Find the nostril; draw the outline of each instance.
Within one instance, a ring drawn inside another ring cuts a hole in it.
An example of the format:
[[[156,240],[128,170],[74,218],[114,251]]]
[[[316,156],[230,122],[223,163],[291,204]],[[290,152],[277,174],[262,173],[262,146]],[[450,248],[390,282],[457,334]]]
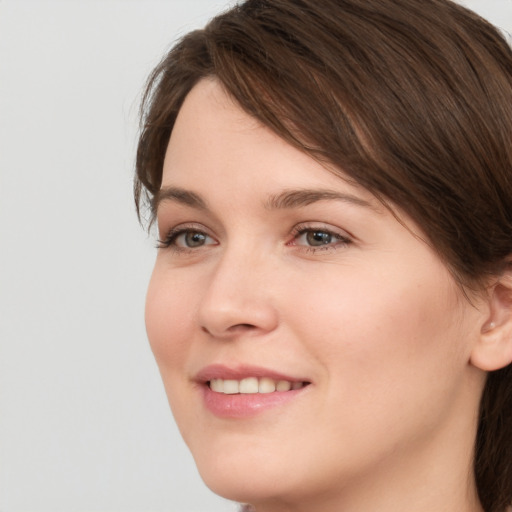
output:
[[[251,324],[244,323],[242,324],[238,324],[231,326],[228,330],[228,331],[233,332],[252,330],[256,329],[256,326]]]
[[[230,337],[250,332],[257,331],[258,327],[252,324],[246,323],[242,323],[238,324],[232,325],[225,329],[217,332],[215,329],[208,326],[201,326],[201,329],[203,332],[215,337]]]

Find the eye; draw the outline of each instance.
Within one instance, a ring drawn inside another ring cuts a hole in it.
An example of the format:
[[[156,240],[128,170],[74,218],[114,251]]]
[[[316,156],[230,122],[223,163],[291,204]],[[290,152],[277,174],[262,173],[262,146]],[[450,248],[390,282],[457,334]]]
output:
[[[203,231],[197,229],[184,227],[180,227],[172,229],[163,240],[158,240],[158,248],[172,248],[177,251],[184,250],[191,250],[200,248],[209,245],[216,245],[217,243],[213,238]]]
[[[325,231],[313,230],[315,231],[308,231],[302,234],[300,238],[304,239],[307,244],[311,246],[319,246],[328,245],[332,243],[337,240],[333,234]]]
[[[192,248],[199,247],[207,243],[208,236],[201,232],[187,231],[182,233],[175,237],[174,242],[177,245],[185,247]]]
[[[323,227],[305,226],[301,225],[296,227],[294,231],[294,239],[290,245],[302,246],[303,247],[312,250],[332,249],[341,246],[349,245],[352,241],[348,236]]]

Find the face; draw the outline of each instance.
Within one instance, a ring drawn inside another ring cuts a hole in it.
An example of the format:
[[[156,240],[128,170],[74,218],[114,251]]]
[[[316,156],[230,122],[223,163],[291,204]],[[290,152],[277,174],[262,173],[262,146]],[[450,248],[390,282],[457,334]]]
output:
[[[420,229],[397,210],[401,222],[365,190],[336,175],[259,124],[234,104],[215,81],[202,81],[190,92],[179,114],[166,155],[157,211],[160,246],[147,297],[146,327],[176,421],[206,483],[216,492],[231,499],[256,503],[304,503],[318,495],[333,500],[368,481],[382,482],[419,464],[435,464],[462,440],[475,433],[462,418],[473,417],[478,401],[473,370],[468,363],[478,311],[465,300],[445,265],[422,238]]]

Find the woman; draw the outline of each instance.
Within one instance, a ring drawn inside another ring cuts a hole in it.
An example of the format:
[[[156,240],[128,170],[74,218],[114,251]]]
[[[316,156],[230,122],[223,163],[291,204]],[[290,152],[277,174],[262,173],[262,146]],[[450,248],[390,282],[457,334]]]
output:
[[[164,59],[150,79],[143,107],[143,126],[137,155],[136,202],[147,201],[159,232],[158,254],[148,293],[146,315],[148,334],[176,421],[207,485],[221,496],[249,504],[258,512],[402,511],[503,512],[512,501],[512,389],[509,363],[512,359],[512,52],[498,32],[475,14],[446,0],[249,0],[212,20],[205,29],[188,34]]]

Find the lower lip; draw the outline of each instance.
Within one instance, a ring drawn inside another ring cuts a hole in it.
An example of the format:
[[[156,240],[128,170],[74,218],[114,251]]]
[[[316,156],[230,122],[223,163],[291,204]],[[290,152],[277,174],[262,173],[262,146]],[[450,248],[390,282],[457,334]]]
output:
[[[208,385],[203,385],[203,397],[206,408],[217,417],[226,418],[247,418],[252,417],[270,409],[285,405],[296,398],[304,392],[309,386],[306,386],[300,389],[283,392],[262,393],[248,394],[227,394],[215,392],[210,389]]]

